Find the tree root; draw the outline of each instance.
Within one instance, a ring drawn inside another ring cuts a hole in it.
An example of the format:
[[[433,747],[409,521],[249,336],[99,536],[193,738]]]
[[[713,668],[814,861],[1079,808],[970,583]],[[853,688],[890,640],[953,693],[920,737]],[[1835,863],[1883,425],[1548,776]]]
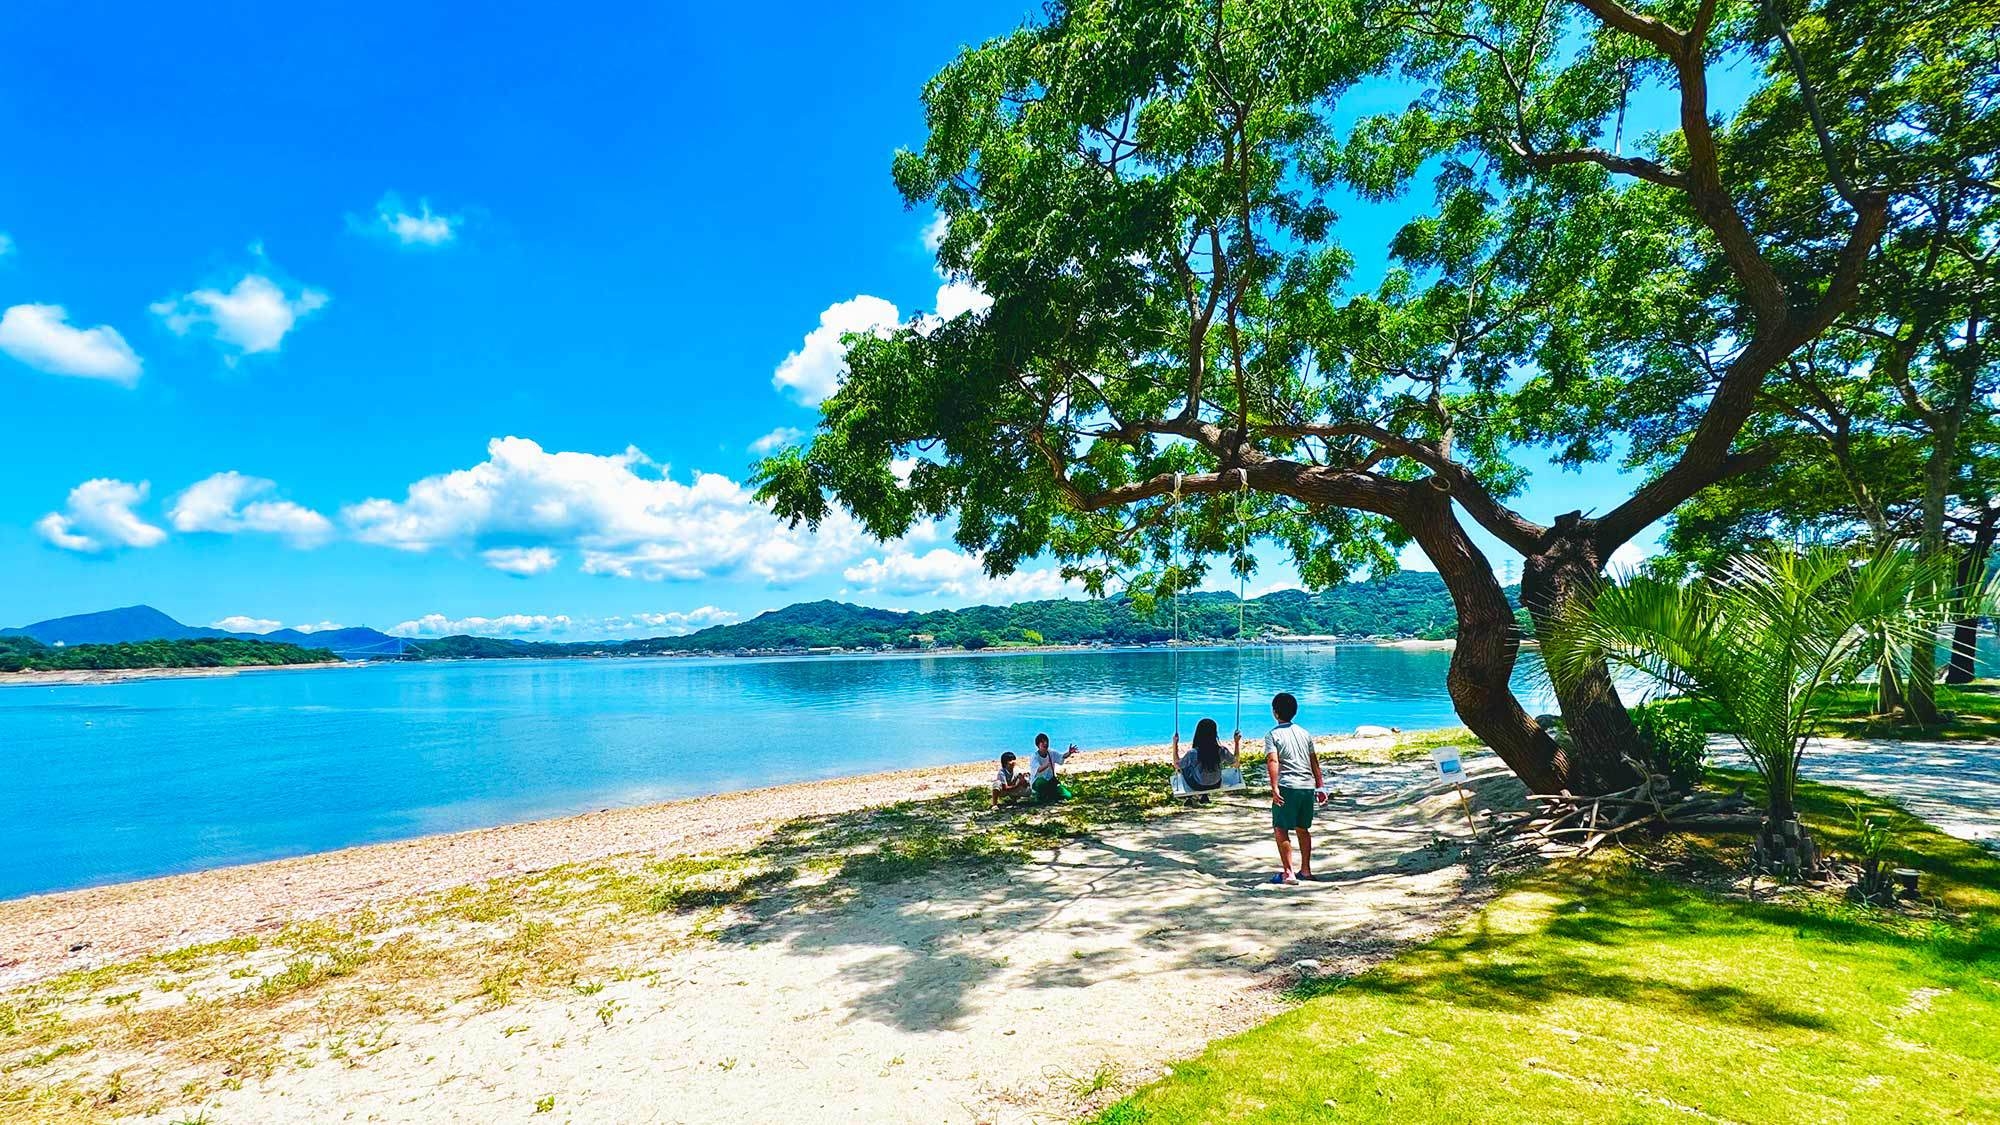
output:
[[[1530,811],[1495,825],[1496,835],[1510,835],[1539,846],[1572,849],[1578,858],[1589,855],[1608,842],[1623,845],[1627,838],[1664,835],[1670,832],[1723,833],[1756,832],[1763,821],[1740,789],[1730,794],[1676,792],[1665,775],[1653,774],[1637,785],[1613,793],[1579,797],[1566,791],[1556,794],[1529,794]]]

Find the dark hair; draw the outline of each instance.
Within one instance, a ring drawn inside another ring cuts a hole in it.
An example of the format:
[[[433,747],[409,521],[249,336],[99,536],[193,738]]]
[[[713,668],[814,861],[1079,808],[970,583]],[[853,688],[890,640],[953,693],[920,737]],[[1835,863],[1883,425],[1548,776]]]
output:
[[[1290,722],[1297,714],[1299,707],[1297,699],[1289,692],[1281,692],[1274,697],[1272,703],[1273,712],[1281,722]]]
[[[1006,751],[1000,757],[1001,766],[1005,766],[1017,760],[1017,756],[1014,752]]]
[[[1035,737],[1035,743],[1039,748],[1049,743],[1049,736],[1045,733],[1038,733]]]
[[[1204,718],[1198,722],[1193,735],[1193,746],[1196,751],[1198,764],[1201,769],[1212,771],[1220,768],[1222,751],[1219,742],[1219,729],[1214,719]]]

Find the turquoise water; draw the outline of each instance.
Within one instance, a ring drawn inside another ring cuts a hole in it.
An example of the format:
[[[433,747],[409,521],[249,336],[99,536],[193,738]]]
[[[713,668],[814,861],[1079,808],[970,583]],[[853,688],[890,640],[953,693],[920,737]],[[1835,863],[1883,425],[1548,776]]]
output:
[[[774,784],[981,758],[1028,749],[1037,730],[1087,748],[1165,741],[1173,731],[1172,654],[1156,651],[777,659],[637,659],[400,664],[104,685],[0,688],[0,898],[174,873],[427,834]],[[1290,689],[1303,700],[1302,723],[1328,734],[1371,723],[1415,729],[1456,723],[1443,685],[1448,653],[1355,645],[1180,652],[1184,729],[1205,714],[1231,727],[1240,658],[1246,731],[1268,728],[1268,695]],[[1525,697],[1536,694],[1530,671],[1518,679]]]

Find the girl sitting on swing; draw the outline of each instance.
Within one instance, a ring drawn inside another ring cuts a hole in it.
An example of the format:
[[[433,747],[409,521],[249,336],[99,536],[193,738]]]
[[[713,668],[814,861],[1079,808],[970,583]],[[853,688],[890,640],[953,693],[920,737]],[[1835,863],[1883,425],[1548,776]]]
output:
[[[1181,775],[1187,789],[1192,792],[1217,790],[1223,786],[1223,770],[1236,767],[1240,748],[1240,732],[1234,732],[1231,746],[1220,745],[1218,724],[1212,718],[1203,718],[1198,723],[1193,734],[1192,747],[1183,754],[1176,734],[1172,749],[1174,763]],[[1204,804],[1210,803],[1206,791],[1197,799]]]

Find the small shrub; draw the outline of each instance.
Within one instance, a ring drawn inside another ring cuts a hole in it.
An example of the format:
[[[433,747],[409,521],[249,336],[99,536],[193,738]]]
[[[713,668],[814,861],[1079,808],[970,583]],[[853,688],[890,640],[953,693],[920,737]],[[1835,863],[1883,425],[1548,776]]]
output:
[[[1862,872],[1850,893],[1859,901],[1883,905],[1891,905],[1897,896],[1891,870],[1884,865],[1882,857],[1892,840],[1892,833],[1888,826],[1872,818],[1859,803],[1850,802],[1849,807],[1854,822],[1857,857]]]
[[[1706,732],[1700,727],[1656,705],[1648,704],[1635,709],[1632,718],[1644,747],[1645,759],[1651,771],[1666,775],[1678,790],[1685,791],[1697,786],[1703,775],[1707,744]]]

